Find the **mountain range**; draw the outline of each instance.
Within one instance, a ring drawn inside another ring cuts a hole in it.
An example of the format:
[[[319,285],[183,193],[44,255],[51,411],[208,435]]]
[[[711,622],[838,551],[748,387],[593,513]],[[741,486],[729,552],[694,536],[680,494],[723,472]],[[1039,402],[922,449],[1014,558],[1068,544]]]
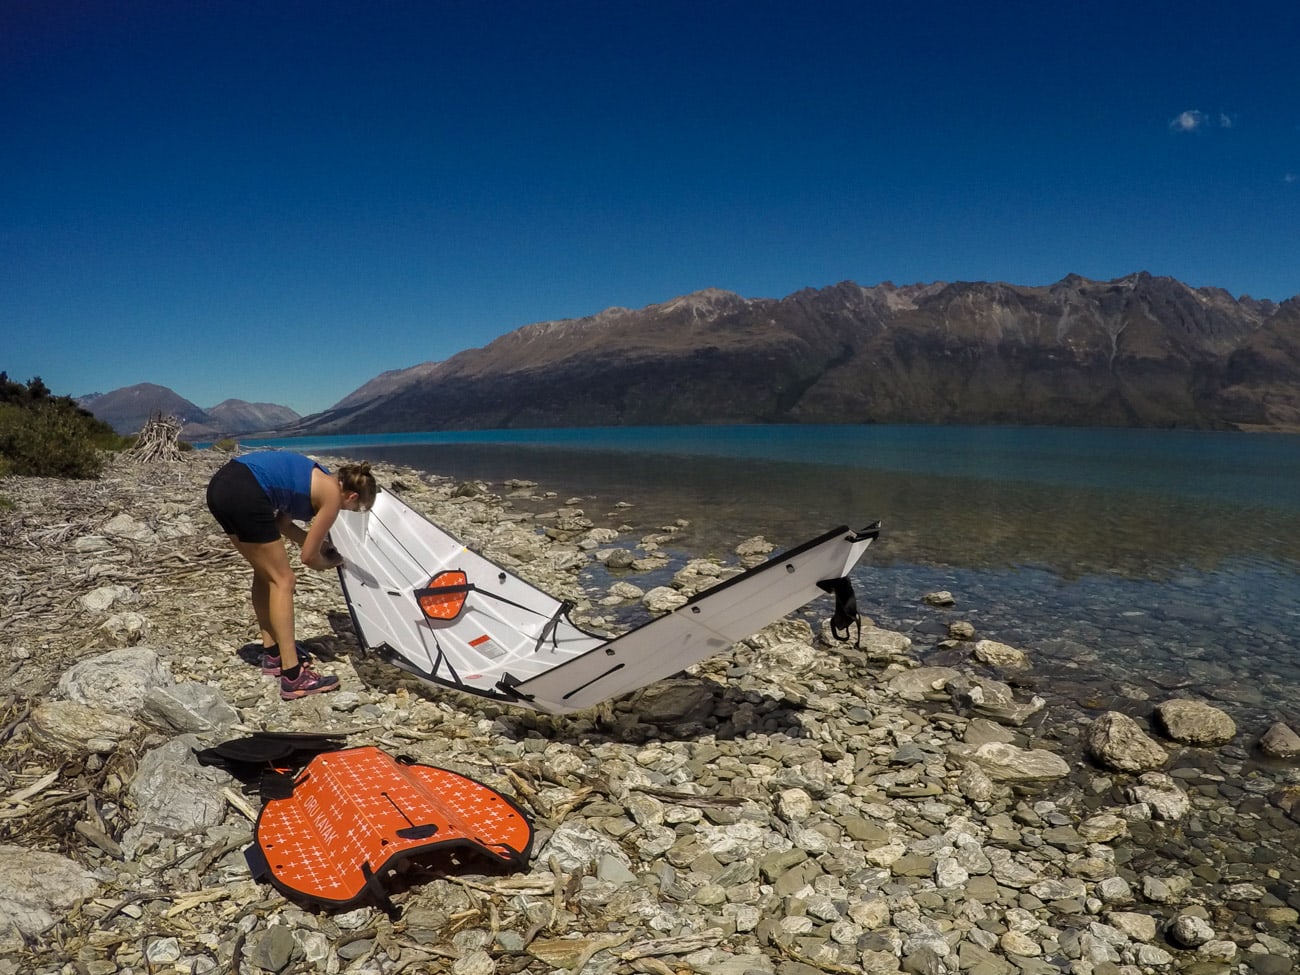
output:
[[[611,308],[590,317],[530,324],[449,358],[382,373],[319,414],[265,425],[263,433],[300,435],[526,427],[784,422],[807,423],[937,423],[1129,426],[1300,431],[1300,297],[1275,304],[1142,272],[1106,282],[1071,275],[1047,287],[978,282],[861,286],[849,281],[776,299],[751,299],[715,288],[640,309]]]
[[[119,434],[131,434],[139,431],[153,415],[173,416],[182,422],[182,436],[188,440],[203,440],[242,435],[289,426],[302,419],[298,413],[285,406],[228,399],[205,410],[164,386],[142,383],[105,393],[94,393],[76,397],[77,404],[110,425]]]
[[[1072,275],[1050,286],[1029,287],[989,282],[862,286],[849,282],[774,299],[751,299],[712,289],[637,310],[612,308],[591,317],[526,325],[479,348],[378,376],[320,414],[307,417],[284,431],[299,434],[559,426],[769,422],[844,423],[992,423],[1220,428],[1300,429],[1300,297],[1276,304],[1141,273],[1102,283]]]

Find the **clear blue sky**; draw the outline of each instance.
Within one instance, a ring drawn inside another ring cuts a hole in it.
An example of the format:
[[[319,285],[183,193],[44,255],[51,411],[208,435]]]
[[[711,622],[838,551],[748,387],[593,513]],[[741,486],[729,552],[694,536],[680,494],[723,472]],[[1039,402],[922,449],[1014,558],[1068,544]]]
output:
[[[71,395],[157,382],[206,408],[230,397],[320,411],[382,371],[445,358],[531,322],[590,315],[610,306],[642,307],[710,286],[766,298],[849,279],[865,284],[988,279],[1038,286],[1073,273],[1104,280],[1140,270],[1279,301],[1300,293],[1300,6],[1297,2],[858,2],[735,0],[510,0],[0,0],[0,369]]]

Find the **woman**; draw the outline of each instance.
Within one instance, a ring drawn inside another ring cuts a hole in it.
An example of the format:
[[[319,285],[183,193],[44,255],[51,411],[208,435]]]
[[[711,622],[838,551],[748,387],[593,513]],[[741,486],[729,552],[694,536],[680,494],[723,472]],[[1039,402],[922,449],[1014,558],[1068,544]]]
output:
[[[326,538],[340,510],[366,511],[374,501],[378,489],[368,463],[341,466],[335,474],[304,455],[281,451],[260,451],[232,459],[214,474],[207,488],[207,505],[236,549],[253,567],[252,603],[261,632],[264,674],[279,675],[281,699],[290,700],[339,688],[338,677],[318,674],[307,665],[306,653],[295,641],[294,603],[295,577],[282,538],[288,538],[300,546],[301,561],[310,568],[323,571],[342,564],[342,559]],[[311,522],[306,531],[294,522]]]

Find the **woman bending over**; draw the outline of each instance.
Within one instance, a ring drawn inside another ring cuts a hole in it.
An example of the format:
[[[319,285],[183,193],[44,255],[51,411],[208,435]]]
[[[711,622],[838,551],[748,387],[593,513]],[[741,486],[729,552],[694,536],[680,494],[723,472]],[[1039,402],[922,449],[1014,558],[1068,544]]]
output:
[[[294,602],[295,578],[283,539],[289,539],[299,545],[301,561],[311,569],[326,570],[342,564],[342,559],[326,538],[340,510],[367,511],[377,495],[377,485],[368,463],[343,465],[334,473],[302,454],[280,451],[260,451],[232,459],[214,474],[207,488],[207,505],[237,551],[253,566],[252,603],[261,633],[263,674],[279,675],[281,699],[290,700],[339,688],[338,677],[320,674],[309,668],[305,650],[295,642]],[[294,522],[310,522],[306,531]]]

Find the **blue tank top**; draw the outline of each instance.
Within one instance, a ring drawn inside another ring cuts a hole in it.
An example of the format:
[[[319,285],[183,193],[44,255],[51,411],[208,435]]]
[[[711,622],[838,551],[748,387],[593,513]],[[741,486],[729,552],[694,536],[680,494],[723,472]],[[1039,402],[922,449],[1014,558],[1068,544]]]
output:
[[[262,451],[241,456],[234,459],[248,466],[278,512],[284,512],[297,521],[310,521],[315,513],[311,501],[311,482],[313,470],[318,467],[325,473],[329,473],[327,468],[300,454],[282,451]]]

